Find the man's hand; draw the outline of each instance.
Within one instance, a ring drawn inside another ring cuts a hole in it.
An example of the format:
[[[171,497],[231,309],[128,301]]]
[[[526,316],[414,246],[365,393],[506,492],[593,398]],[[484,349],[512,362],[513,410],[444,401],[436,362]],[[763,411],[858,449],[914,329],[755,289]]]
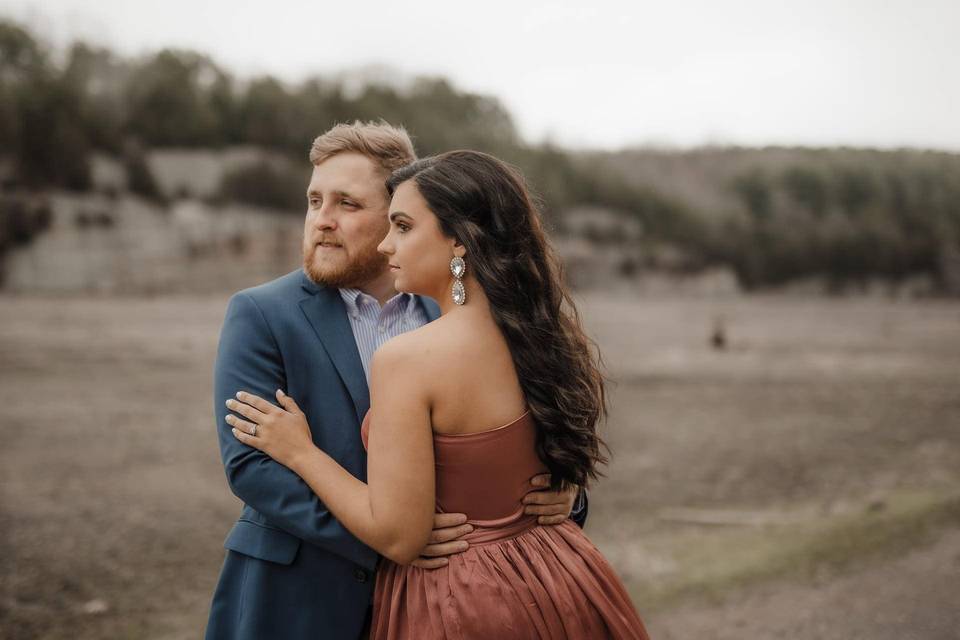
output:
[[[459,538],[473,531],[473,526],[467,523],[467,516],[462,514],[435,513],[434,522],[428,545],[421,552],[420,557],[412,562],[412,566],[425,569],[435,569],[446,565],[450,562],[446,556],[463,552],[469,547],[469,543]]]
[[[466,551],[469,547],[469,543],[459,538],[473,531],[473,526],[467,523],[466,514],[436,513],[432,532],[428,544],[421,552],[420,557],[412,562],[412,566],[425,569],[434,569],[445,566],[449,563],[448,556]],[[522,500],[526,506],[524,512],[529,515],[538,515],[538,523],[546,525],[562,523],[569,518],[579,490],[574,485],[556,493],[548,490],[551,474],[542,474],[533,477],[530,482],[532,488]]]
[[[539,515],[538,523],[544,525],[553,525],[562,523],[569,517],[576,499],[578,491],[577,486],[571,486],[561,491],[553,492],[545,488],[550,486],[551,474],[541,474],[531,478],[531,484],[534,488],[524,496],[523,502],[527,505],[524,512],[529,515]]]

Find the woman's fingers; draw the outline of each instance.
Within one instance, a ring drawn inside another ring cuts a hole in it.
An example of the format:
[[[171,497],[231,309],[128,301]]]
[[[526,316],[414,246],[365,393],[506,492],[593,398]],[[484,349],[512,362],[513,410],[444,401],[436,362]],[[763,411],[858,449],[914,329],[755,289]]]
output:
[[[292,397],[285,394],[281,389],[277,389],[276,394],[277,399],[281,406],[289,412],[292,413],[302,413],[299,407]]]
[[[247,434],[254,435],[254,428],[258,426],[253,423],[243,420],[232,415],[226,415],[226,422],[233,427],[242,431]]]
[[[236,394],[236,399],[253,407],[263,413],[268,415],[277,411],[278,407],[272,404],[266,400],[250,393],[241,391]]]
[[[267,417],[264,413],[249,405],[233,399],[228,399],[225,403],[228,409],[245,417],[251,421],[258,424],[262,424]]]
[[[250,435],[235,428],[232,428],[232,433],[237,439],[246,444],[252,447],[259,449],[260,445],[261,439]]]

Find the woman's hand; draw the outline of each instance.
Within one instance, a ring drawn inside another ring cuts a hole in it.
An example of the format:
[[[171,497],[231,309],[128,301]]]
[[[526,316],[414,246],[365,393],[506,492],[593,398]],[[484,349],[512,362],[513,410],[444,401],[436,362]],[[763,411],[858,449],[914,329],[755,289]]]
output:
[[[226,400],[226,407],[248,420],[244,420],[232,415],[227,414],[226,421],[232,428],[233,435],[242,442],[266,453],[275,460],[294,471],[298,461],[315,449],[308,424],[304,414],[297,405],[294,400],[278,389],[275,396],[282,407],[278,407],[255,395],[244,392],[238,392],[235,399]]]

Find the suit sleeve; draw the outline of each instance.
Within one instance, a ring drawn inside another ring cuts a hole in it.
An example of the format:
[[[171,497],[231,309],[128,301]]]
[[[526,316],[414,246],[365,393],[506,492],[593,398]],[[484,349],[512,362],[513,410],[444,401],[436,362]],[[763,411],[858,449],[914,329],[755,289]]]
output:
[[[242,389],[272,401],[278,388],[286,389],[285,373],[279,348],[261,311],[252,298],[241,292],[231,297],[221,333],[214,373],[214,406],[221,457],[231,491],[245,503],[267,518],[269,523],[294,535],[307,542],[342,556],[372,570],[378,557],[375,552],[358,540],[343,527],[300,477],[262,452],[236,440],[225,420],[228,410],[224,403]]]
[[[585,489],[580,488],[576,501],[570,515],[570,519],[574,521],[581,529],[585,526],[588,512],[588,504],[587,493]]]

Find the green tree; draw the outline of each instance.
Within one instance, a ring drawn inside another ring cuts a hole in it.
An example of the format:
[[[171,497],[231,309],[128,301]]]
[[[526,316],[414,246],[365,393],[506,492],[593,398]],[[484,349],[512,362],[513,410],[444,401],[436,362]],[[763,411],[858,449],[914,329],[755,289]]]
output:
[[[838,170],[835,178],[836,182],[835,187],[837,201],[848,215],[857,215],[865,207],[873,202],[878,194],[878,186],[872,175],[865,168],[857,167],[849,167],[845,166]]]
[[[760,170],[754,170],[736,177],[732,184],[733,189],[753,218],[758,221],[769,219],[773,212],[771,189],[766,177]]]
[[[217,105],[214,96],[222,99],[222,86],[227,76],[208,57],[194,52],[166,49],[136,65],[126,87],[127,117],[125,128],[127,133],[152,146],[175,146],[194,147],[219,145],[225,142],[218,116],[223,105]]]
[[[238,113],[241,141],[269,148],[279,148],[289,150],[291,146],[291,127],[295,114],[294,99],[276,79],[268,76],[255,79],[249,85],[238,106]]]
[[[828,186],[818,170],[805,166],[797,166],[786,169],[781,176],[781,184],[789,196],[796,202],[804,207],[812,214],[817,217],[823,216],[829,203],[829,195]]]

